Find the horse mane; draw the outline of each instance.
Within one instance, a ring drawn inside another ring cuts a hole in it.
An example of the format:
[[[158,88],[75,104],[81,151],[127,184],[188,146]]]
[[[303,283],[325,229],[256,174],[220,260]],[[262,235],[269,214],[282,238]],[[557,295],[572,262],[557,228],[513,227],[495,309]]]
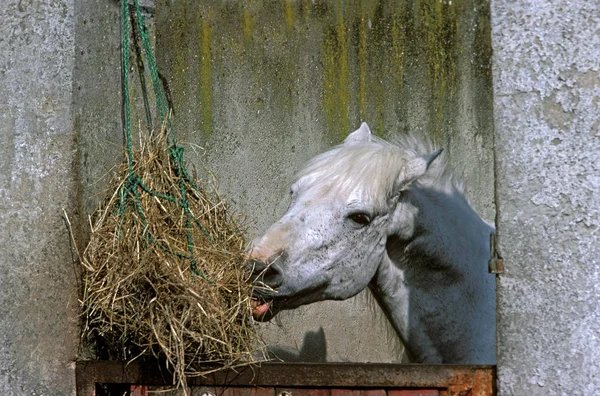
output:
[[[431,139],[424,139],[412,134],[398,136],[391,142],[372,136],[370,142],[359,142],[339,145],[330,150],[315,157],[297,174],[297,180],[312,186],[316,184],[325,189],[335,189],[335,193],[344,193],[348,194],[361,185],[377,206],[383,207],[391,196],[394,183],[400,171],[407,161],[417,156],[426,155],[436,151],[436,146]],[[443,152],[431,165],[426,174],[420,177],[417,183],[448,193],[457,192],[464,195],[464,184],[455,177],[454,173],[447,163],[446,157]]]

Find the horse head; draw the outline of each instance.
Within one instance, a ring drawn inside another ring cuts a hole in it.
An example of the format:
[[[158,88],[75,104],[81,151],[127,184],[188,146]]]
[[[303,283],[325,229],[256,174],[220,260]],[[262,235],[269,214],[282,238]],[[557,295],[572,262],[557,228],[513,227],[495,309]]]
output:
[[[254,240],[249,249],[249,264],[257,286],[253,302],[253,316],[260,321],[269,320],[280,311],[323,300],[343,300],[354,296],[367,287],[373,278],[385,254],[388,235],[410,234],[413,226],[410,213],[411,209],[403,197],[403,193],[416,180],[424,174],[441,150],[426,156],[417,155],[414,151],[403,149],[372,136],[367,124],[363,123],[359,129],[351,133],[342,144],[312,159],[300,173],[291,188],[291,203],[287,212],[260,237]]]

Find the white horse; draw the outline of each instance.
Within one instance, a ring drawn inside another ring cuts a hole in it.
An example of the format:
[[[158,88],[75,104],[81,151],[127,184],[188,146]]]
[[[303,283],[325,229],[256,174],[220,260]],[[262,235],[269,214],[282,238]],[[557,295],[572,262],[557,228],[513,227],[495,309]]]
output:
[[[312,159],[291,187],[292,201],[287,213],[251,244],[249,255],[257,284],[265,284],[268,288],[258,287],[253,300],[253,316],[258,320],[269,320],[280,311],[323,300],[343,300],[354,296],[368,286],[404,345],[411,361],[424,363],[495,364],[495,278],[487,270],[490,236],[495,229],[477,215],[463,195],[463,189],[441,159],[434,162],[442,150],[426,155],[427,145],[411,137],[401,138],[397,144],[391,144],[371,135],[368,125],[364,122],[360,128],[349,135],[343,144]]]

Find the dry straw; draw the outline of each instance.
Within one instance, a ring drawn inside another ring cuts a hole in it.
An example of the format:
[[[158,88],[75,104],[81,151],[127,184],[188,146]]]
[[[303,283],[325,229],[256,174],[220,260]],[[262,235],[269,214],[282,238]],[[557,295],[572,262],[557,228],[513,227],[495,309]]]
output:
[[[250,298],[252,291],[244,266],[244,237],[235,219],[213,187],[208,192],[201,187],[186,182],[185,190],[190,211],[195,219],[190,225],[189,218],[181,204],[158,196],[181,197],[181,186],[177,171],[167,150],[167,140],[164,132],[148,138],[134,154],[133,171],[153,194],[138,189],[138,199],[129,192],[126,209],[120,214],[120,193],[128,179],[129,171],[127,164],[122,165],[110,184],[114,193],[106,198],[91,220],[91,239],[83,255],[83,294],[81,302],[84,312],[83,341],[103,344],[112,357],[126,360],[149,357],[157,358],[173,372],[176,386],[185,386],[185,376],[204,375],[218,367],[233,367],[253,362],[253,355],[261,343],[252,324]],[[193,261],[188,259],[192,247]]]

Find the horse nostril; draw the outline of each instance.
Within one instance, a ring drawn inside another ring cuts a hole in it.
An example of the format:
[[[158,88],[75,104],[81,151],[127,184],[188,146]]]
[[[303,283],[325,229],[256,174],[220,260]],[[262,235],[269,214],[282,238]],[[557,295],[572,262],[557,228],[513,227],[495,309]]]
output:
[[[247,268],[249,272],[253,274],[257,274],[265,270],[267,266],[268,265],[264,262],[259,260],[254,259],[250,259],[247,263]]]
[[[248,264],[252,275],[252,281],[262,283],[270,287],[275,288],[281,286],[282,280],[282,273],[279,265],[273,260],[270,258],[265,262],[258,260],[250,260]]]

